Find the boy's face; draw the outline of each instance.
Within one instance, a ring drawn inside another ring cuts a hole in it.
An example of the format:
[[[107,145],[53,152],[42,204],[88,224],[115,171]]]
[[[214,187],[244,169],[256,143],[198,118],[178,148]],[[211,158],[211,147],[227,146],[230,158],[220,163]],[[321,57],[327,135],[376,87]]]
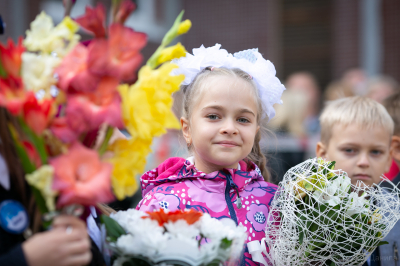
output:
[[[325,158],[331,161],[336,161],[335,169],[341,169],[345,171],[352,180],[352,184],[356,184],[358,180],[363,181],[365,185],[370,186],[374,183],[378,184],[381,181],[380,176],[389,170],[391,161],[390,148],[391,135],[384,128],[378,127],[374,127],[370,129],[364,129],[355,124],[344,126],[340,124],[333,126],[331,138],[327,144],[319,142],[316,149],[317,156]]]

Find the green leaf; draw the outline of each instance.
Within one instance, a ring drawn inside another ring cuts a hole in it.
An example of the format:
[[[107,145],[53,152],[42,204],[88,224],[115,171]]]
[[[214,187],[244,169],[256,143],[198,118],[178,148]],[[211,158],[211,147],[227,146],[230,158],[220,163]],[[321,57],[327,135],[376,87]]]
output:
[[[47,164],[47,160],[48,158],[46,150],[45,145],[43,138],[36,135],[27,125],[23,119],[19,119],[19,122],[21,126],[22,131],[26,134],[28,138],[31,142],[33,146],[34,146],[40,157],[43,165]]]
[[[233,240],[230,240],[226,238],[222,239],[221,242],[220,247],[223,249],[228,249],[232,244]]]
[[[37,205],[39,209],[42,214],[48,213],[49,211],[46,205],[46,203],[40,191],[36,188],[32,186],[31,185],[31,190],[34,196],[36,205]]]
[[[380,241],[377,246],[386,245],[384,244],[389,244],[389,242],[385,241]]]
[[[7,76],[7,73],[2,65],[2,63],[0,59],[0,77],[3,78],[7,78],[8,74]],[[1,58],[1,55],[0,57]]]
[[[16,151],[21,162],[22,166],[23,169],[26,174],[29,174],[35,171],[36,169],[35,165],[31,162],[29,157],[25,149],[20,142],[14,139],[15,147],[16,147]]]
[[[125,230],[113,219],[108,216],[103,214],[102,216],[101,214],[101,223],[105,225],[107,233],[107,235],[113,242],[115,241],[121,236],[126,234]]]
[[[109,141],[113,135],[114,129],[113,127],[108,126],[106,131],[104,139],[100,146],[98,151],[100,156],[101,156],[106,152],[108,145]]]

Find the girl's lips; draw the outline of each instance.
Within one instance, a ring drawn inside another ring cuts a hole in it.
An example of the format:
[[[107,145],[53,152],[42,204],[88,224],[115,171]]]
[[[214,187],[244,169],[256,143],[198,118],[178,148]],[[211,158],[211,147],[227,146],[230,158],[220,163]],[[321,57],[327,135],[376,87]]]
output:
[[[239,146],[236,142],[228,141],[223,141],[216,143],[218,144],[225,147],[234,147]]]

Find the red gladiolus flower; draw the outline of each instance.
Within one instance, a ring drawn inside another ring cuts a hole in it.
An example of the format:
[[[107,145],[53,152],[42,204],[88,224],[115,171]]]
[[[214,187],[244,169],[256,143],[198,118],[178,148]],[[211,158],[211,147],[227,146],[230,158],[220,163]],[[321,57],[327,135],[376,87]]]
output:
[[[170,212],[164,212],[164,209],[159,209],[158,211],[150,212],[145,212],[150,216],[143,216],[142,218],[146,219],[146,218],[158,221],[159,225],[162,226],[166,223],[171,222],[169,221],[174,222],[178,220],[185,220],[189,225],[193,224],[198,221],[201,217],[202,213],[197,211],[191,210],[188,211],[178,210]]]
[[[18,77],[9,76],[5,79],[0,78],[0,106],[5,107],[10,113],[14,115],[18,115],[21,113],[22,107],[25,102],[28,95],[34,92],[26,92],[24,89],[22,79]]]
[[[22,37],[20,37],[16,46],[13,42],[12,39],[8,39],[7,47],[2,45],[0,42],[0,68],[2,67],[4,69],[8,76],[19,77],[20,77],[20,72],[22,61],[21,55],[25,50],[24,46],[22,44]]]
[[[121,99],[116,89],[118,85],[118,80],[110,77],[103,77],[100,82],[95,92],[83,94],[83,93],[71,95],[68,98],[68,102],[66,110],[66,115],[68,126],[79,134],[85,132],[98,128],[101,124],[106,123],[111,126],[120,128],[123,127],[121,108]]]
[[[87,62],[88,56],[88,48],[81,44],[77,44],[75,48],[64,58],[60,66],[55,70],[59,77],[58,87],[62,90],[66,92],[91,92],[95,90],[99,82],[100,78],[92,74],[88,70]]]
[[[51,118],[53,104],[55,100],[45,99],[40,102],[38,101],[33,93],[29,93],[27,99],[23,106],[23,116],[26,123],[37,135],[40,135],[47,126]]]
[[[89,46],[89,50],[88,65],[91,72],[101,76],[106,75],[111,76],[123,81],[130,81],[136,78],[136,70],[140,67],[143,57],[139,52],[146,44],[147,40],[146,34],[135,31],[120,24],[116,23],[109,26],[109,36],[108,40],[100,39],[95,39]]]
[[[88,31],[94,34],[96,38],[103,38],[106,36],[105,25],[105,20],[106,14],[105,7],[100,3],[94,8],[92,8],[88,6],[86,7],[86,11],[84,15],[76,19],[75,21]]]
[[[126,20],[129,16],[136,8],[136,6],[132,1],[128,0],[124,0],[119,7],[119,8],[115,15],[114,22],[122,24],[124,24]]]
[[[57,207],[60,207],[72,204],[80,204],[85,206],[96,205],[96,203],[108,203],[114,199],[111,189],[111,182],[112,164],[101,162],[98,153],[95,151],[87,148],[78,142],[75,142],[70,148],[67,154],[62,155],[50,160],[50,164],[54,167],[54,176],[53,189],[60,192],[57,204]]]

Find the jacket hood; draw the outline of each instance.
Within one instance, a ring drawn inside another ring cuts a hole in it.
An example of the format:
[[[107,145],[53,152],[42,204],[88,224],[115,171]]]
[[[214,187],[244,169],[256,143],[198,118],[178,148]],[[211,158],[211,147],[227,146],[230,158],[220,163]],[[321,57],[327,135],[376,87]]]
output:
[[[238,169],[227,168],[207,174],[196,169],[192,158],[185,159],[177,157],[173,157],[166,160],[156,168],[145,173],[140,179],[143,196],[156,186],[167,183],[175,183],[187,180],[208,180],[207,184],[211,185],[216,183],[227,182],[227,178],[231,176],[233,181],[237,187],[239,191],[243,190],[252,180],[263,181],[264,180],[258,167],[252,162],[247,163],[243,160],[239,162]]]

